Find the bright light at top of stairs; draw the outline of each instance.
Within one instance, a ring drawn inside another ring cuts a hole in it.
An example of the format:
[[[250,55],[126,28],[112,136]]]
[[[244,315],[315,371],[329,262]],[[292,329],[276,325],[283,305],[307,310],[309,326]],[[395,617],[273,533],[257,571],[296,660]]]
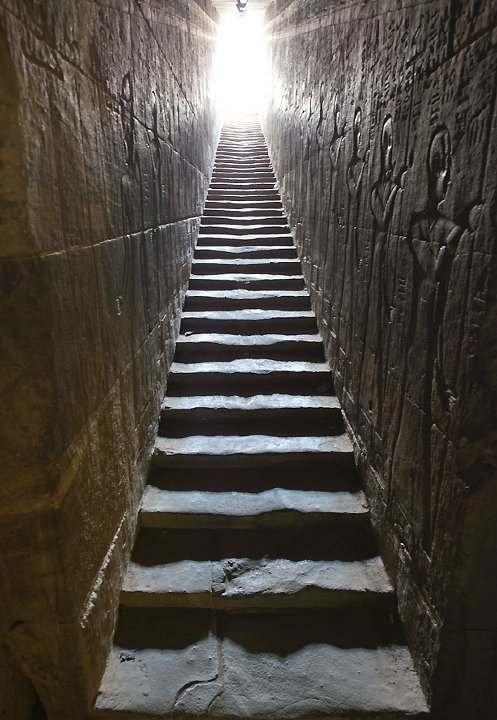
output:
[[[263,20],[263,13],[256,11],[251,12],[249,7],[244,15],[240,16],[233,3],[235,12],[224,15],[219,30],[216,64],[216,85],[217,97],[221,112],[225,120],[232,120],[258,113],[266,99],[269,75]]]

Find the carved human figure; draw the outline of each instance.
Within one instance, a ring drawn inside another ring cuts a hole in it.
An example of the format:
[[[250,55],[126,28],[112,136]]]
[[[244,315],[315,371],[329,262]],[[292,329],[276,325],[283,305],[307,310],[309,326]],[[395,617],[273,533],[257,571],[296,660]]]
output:
[[[334,282],[336,275],[338,244],[336,234],[336,221],[337,213],[335,193],[335,180],[339,164],[344,137],[344,132],[345,128],[341,121],[341,115],[339,98],[336,94],[333,101],[332,132],[330,144],[328,150],[328,154],[330,162],[330,169],[328,181],[323,184],[328,186],[328,195],[327,202],[323,205],[328,209],[329,217],[328,232],[326,238],[326,244],[324,250],[324,254],[320,255],[324,258],[323,266],[327,269],[329,249],[331,244],[332,250],[331,258],[332,266],[331,272],[326,272],[331,285],[330,290],[330,296],[334,295]]]
[[[343,128],[340,128],[341,120],[341,115],[338,95],[336,95],[334,99],[333,108],[333,132],[329,150],[329,154],[331,162],[331,182],[333,182],[333,177],[338,167],[340,153],[343,141]]]
[[[390,299],[388,289],[387,255],[390,225],[392,220],[395,201],[401,188],[401,181],[394,179],[393,144],[393,131],[392,120],[389,115],[384,121],[380,137],[380,167],[378,179],[373,185],[370,198],[370,205],[373,216],[373,236],[368,296],[368,310],[366,340],[366,351],[368,356],[364,362],[363,380],[372,412],[373,425],[376,433],[381,439],[383,431],[383,415],[385,372],[383,357],[383,347],[386,340],[385,329],[389,321]],[[369,367],[372,361],[373,368]]]
[[[340,306],[344,315],[348,316],[348,321],[345,341],[346,345],[346,354],[350,357],[354,351],[352,346],[354,335],[357,331],[358,320],[355,310],[357,304],[359,288],[357,272],[360,268],[361,255],[359,248],[359,215],[361,204],[361,194],[364,172],[369,150],[364,148],[362,125],[362,110],[358,106],[355,111],[352,129],[352,148],[351,157],[346,169],[346,181],[348,192],[347,229],[344,264]],[[339,335],[336,342],[340,342]],[[340,330],[336,331],[340,334]]]
[[[448,409],[453,393],[447,385],[444,370],[444,334],[443,321],[453,257],[464,229],[440,212],[439,205],[445,198],[450,179],[451,159],[450,137],[447,128],[441,127],[435,133],[431,141],[427,159],[428,181],[428,201],[425,209],[412,217],[408,239],[409,246],[414,262],[413,322],[410,335],[408,363],[410,377],[423,392],[422,408],[430,413],[431,404],[432,382],[435,378],[441,401]]]
[[[357,230],[357,218],[359,210],[359,202],[362,185],[363,176],[368,154],[368,149],[364,150],[363,145],[362,120],[362,112],[360,108],[357,108],[354,116],[352,138],[353,145],[352,150],[352,156],[347,168],[346,180],[349,193],[350,206],[349,221],[352,220],[352,232],[353,236],[350,251],[353,256],[352,266],[357,269],[359,262],[359,256]]]
[[[411,424],[410,432],[414,432],[420,441],[413,491],[423,506],[415,510],[422,516],[423,543],[427,552],[431,553],[433,496],[432,459],[432,426],[437,394],[443,408],[450,410],[455,394],[448,386],[444,369],[444,316],[451,274],[452,261],[463,232],[462,228],[440,211],[439,205],[445,198],[450,180],[451,160],[450,136],[446,126],[437,129],[431,140],[427,157],[428,199],[426,207],[420,212],[413,215],[408,236],[408,243],[413,260],[413,286],[411,324],[409,333],[407,361],[408,394],[412,399],[413,406],[418,408],[417,418]]]

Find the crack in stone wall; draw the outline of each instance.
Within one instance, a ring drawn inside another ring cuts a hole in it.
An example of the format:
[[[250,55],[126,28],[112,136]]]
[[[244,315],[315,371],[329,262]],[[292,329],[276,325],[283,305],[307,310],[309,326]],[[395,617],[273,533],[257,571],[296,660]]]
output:
[[[491,2],[411,2],[400,4],[388,1],[334,3],[274,2],[266,15],[273,72],[272,97],[263,123],[273,162],[335,376],[337,389],[352,431],[383,550],[398,591],[401,612],[424,685],[445,717],[479,717],[490,702],[486,692],[497,621],[488,612],[489,595],[495,603],[496,587],[485,585],[485,576],[495,574],[495,507],[496,438],[492,418],[496,394],[495,333],[490,337],[495,309],[496,251],[495,95],[497,86],[496,5]],[[472,631],[484,627],[477,647]]]

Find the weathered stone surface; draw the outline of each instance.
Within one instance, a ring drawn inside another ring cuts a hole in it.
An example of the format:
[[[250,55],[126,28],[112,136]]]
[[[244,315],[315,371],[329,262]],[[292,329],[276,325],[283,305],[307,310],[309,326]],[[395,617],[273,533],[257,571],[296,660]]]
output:
[[[24,2],[1,0],[0,5],[0,161],[3,170],[0,185],[1,401],[0,406],[0,537],[2,604],[0,615],[0,641],[8,645],[17,665],[35,688],[51,720],[85,718],[107,655],[117,609],[118,593],[127,562],[167,370],[170,363],[217,137],[218,120],[207,85],[212,66],[217,15],[208,1],[136,2]],[[0,715],[13,719],[17,712],[1,698]]]
[[[226,558],[219,562],[186,560],[164,565],[143,566],[136,563],[130,563],[121,594],[121,605],[138,607],[192,607],[231,610],[297,608],[325,608],[347,606],[385,604],[390,601],[393,608],[393,589],[386,575],[382,561],[379,557],[355,562],[305,560],[296,562],[288,559],[267,559]]]
[[[193,491],[163,491],[149,484],[144,491],[141,509],[141,522],[144,527],[258,527],[267,526],[288,527],[325,521],[333,521],[335,515],[338,522],[361,522],[368,514],[368,508],[362,492],[328,492],[291,490],[276,488],[258,493]]]
[[[227,396],[173,397],[166,397],[162,404],[162,410],[187,410],[201,408],[235,410],[243,411],[281,409],[299,409],[304,408],[319,409],[323,408],[334,409],[339,407],[338,399],[334,396],[300,396],[271,394],[248,397]]]
[[[329,367],[327,363],[314,363],[283,361],[277,361],[269,359],[261,359],[257,360],[238,360],[226,362],[208,363],[201,362],[186,364],[174,362],[171,366],[171,372],[179,375],[184,374],[209,373],[222,373],[228,375],[234,373],[262,375],[273,372],[284,372],[295,373],[297,377],[299,373],[321,373],[325,374],[329,373]]]
[[[496,620],[485,613],[489,602],[497,604],[496,588],[484,579],[497,576],[495,546],[495,416],[496,156],[495,88],[497,83],[496,10],[494,1],[453,3],[448,0],[398,3],[391,1],[338,3],[279,1],[272,3],[267,17],[273,75],[271,100],[264,121],[271,157],[335,376],[337,391],[356,439],[376,525],[399,591],[401,610],[418,668],[442,718],[493,717],[481,680],[494,660],[480,642],[481,653],[472,639],[472,628],[495,638]],[[493,505],[492,519],[485,509]]]
[[[173,615],[161,618],[160,627],[152,628],[155,618],[145,618],[141,624],[144,636],[154,633],[155,639],[148,648],[139,648],[133,641],[136,637],[136,627],[130,626],[131,633],[135,632],[130,645],[126,643],[126,634],[116,639],[116,645],[112,650],[107,662],[107,667],[96,702],[96,716],[119,718],[164,717],[178,710],[178,704],[183,710],[188,710],[188,697],[197,685],[205,686],[215,682],[219,674],[219,662],[214,624],[210,615],[206,613],[190,619],[187,624]],[[203,707],[196,701],[194,715],[206,710],[213,698],[206,698]]]
[[[319,437],[305,436],[292,438],[279,436],[251,435],[242,437],[225,435],[211,436],[192,436],[185,438],[170,438],[158,437],[155,444],[156,461],[162,462],[167,463],[181,462],[180,457],[185,456],[193,462],[196,455],[228,456],[233,455],[262,455],[271,453],[276,456],[283,454],[295,455],[300,453],[304,454],[330,456],[341,453],[352,453],[352,448],[348,435],[345,433],[339,436]],[[250,462],[248,457],[245,462]]]
[[[128,608],[122,618],[122,631],[108,662],[102,686],[96,702],[95,717],[143,720],[150,716],[164,718],[178,714],[201,716],[257,718],[268,717],[277,719],[320,716],[352,720],[368,714],[399,720],[407,715],[414,718],[425,716],[426,707],[407,649],[397,644],[396,627],[389,629],[371,612],[348,610],[325,616],[317,615],[301,617],[297,624],[293,616],[277,619],[258,616],[218,618],[216,629],[208,623],[208,615],[197,615]],[[357,647],[357,640],[368,623],[370,628],[367,647]],[[142,640],[147,634],[148,627],[149,649],[144,649]]]

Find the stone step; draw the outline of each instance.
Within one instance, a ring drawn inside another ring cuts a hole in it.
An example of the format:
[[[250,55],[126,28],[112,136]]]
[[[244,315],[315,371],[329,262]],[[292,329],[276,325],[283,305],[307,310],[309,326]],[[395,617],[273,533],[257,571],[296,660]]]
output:
[[[285,527],[248,529],[244,528],[182,529],[140,528],[132,552],[132,561],[140,566],[168,565],[186,560],[203,561],[207,560],[218,561],[228,558],[244,558],[258,560],[265,558],[273,560],[285,559],[297,562],[305,560],[350,562],[371,560],[379,556],[368,513],[355,513],[353,522],[346,518],[341,527],[338,515],[333,515],[331,522],[324,521],[313,525],[304,525],[294,528],[289,533]]]
[[[253,291],[240,289],[242,290],[187,290],[184,307],[184,311],[197,310],[209,311],[222,309],[229,310],[236,310],[244,308],[263,309],[310,310],[310,299],[306,290],[292,290]]]
[[[181,607],[218,609],[223,611],[272,610],[283,608],[326,608],[380,605],[393,608],[393,590],[380,557],[357,561],[295,560],[285,559],[233,557],[229,555],[219,560],[186,560],[164,564],[144,565],[134,562],[130,563],[121,594],[121,604],[132,607]]]
[[[216,333],[242,335],[258,335],[262,333],[297,334],[315,334],[317,330],[317,325],[314,313],[310,310],[278,310],[244,309],[242,310],[194,311],[183,312],[180,327],[182,334],[193,333]]]
[[[244,171],[257,170],[272,171],[273,169],[269,161],[259,157],[259,161],[249,160],[234,160],[226,159],[216,162],[213,171],[220,170],[224,170],[235,171],[240,170]]]
[[[427,707],[397,620],[390,621],[382,609],[360,608],[339,608],[323,612],[244,615],[214,612],[210,610],[187,611],[158,608],[122,608],[117,631],[93,713],[96,718],[132,718],[136,720],[155,718],[193,717],[287,720],[319,718],[350,720],[369,718],[376,720],[427,717]]]
[[[248,212],[253,208],[258,208],[262,209],[267,208],[275,208],[279,211],[283,210],[281,200],[276,192],[277,197],[276,199],[258,196],[252,199],[247,199],[245,194],[243,199],[240,198],[229,196],[222,200],[216,199],[211,199],[207,198],[205,207],[208,208],[219,207],[223,209],[227,209],[234,208],[238,210]]]
[[[263,169],[272,172],[273,170],[271,163],[268,157],[261,154],[254,155],[245,152],[242,154],[230,152],[227,150],[220,156],[217,159],[214,166],[213,171],[214,172],[227,166],[231,169],[241,169],[250,168]]]
[[[234,290],[239,289],[264,290],[304,290],[305,286],[303,277],[282,275],[268,275],[251,273],[247,274],[239,273],[227,273],[229,274],[207,275],[197,275],[193,274],[190,276],[189,289],[194,290]]]
[[[224,362],[173,363],[168,384],[168,394],[172,396],[185,395],[209,395],[218,394],[247,396],[270,393],[283,394],[303,394],[320,395],[334,392],[329,370],[324,363],[291,362],[263,359],[244,359]]]
[[[243,224],[227,223],[221,224],[217,223],[202,226],[202,224],[199,229],[199,236],[213,235],[240,236],[246,236],[248,235],[256,237],[262,235],[266,236],[273,235],[290,234],[289,227],[285,224],[272,224],[254,223],[245,225]]]
[[[243,335],[215,333],[194,333],[190,335],[180,335],[176,346],[175,361],[182,363],[191,363],[196,361],[200,358],[206,362],[228,361],[246,358],[263,358],[277,360],[314,362],[324,362],[325,358],[322,343],[320,337],[316,335],[272,335],[268,333],[263,335]]]
[[[238,466],[234,469],[228,461],[222,467],[163,467],[151,465],[148,484],[166,491],[184,491],[186,487],[190,490],[220,492],[234,491],[245,493],[258,493],[274,489],[276,487],[291,490],[305,491],[314,490],[322,492],[356,492],[361,489],[352,457],[342,456],[335,458],[332,468],[323,465],[295,464],[290,466],[286,462],[280,465]]]
[[[252,245],[258,247],[274,247],[289,246],[294,248],[293,238],[288,231],[280,234],[270,234],[264,235],[247,233],[238,235],[228,234],[205,233],[197,239],[197,247],[211,246],[224,247],[228,245],[233,247],[238,246],[247,246]]]
[[[230,203],[230,208],[220,203],[214,205],[211,200],[208,206],[204,209],[203,217],[215,217],[224,214],[225,217],[236,218],[261,217],[265,218],[270,217],[280,218],[281,220],[286,221],[283,210],[278,208],[261,208],[257,207],[251,208],[244,207],[236,208],[231,207],[232,203]]]
[[[228,172],[219,170],[212,174],[211,183],[212,187],[219,185],[227,186],[236,185],[241,185],[253,187],[257,187],[261,184],[268,184],[274,188],[276,181],[274,174],[270,171],[264,172],[258,172],[254,171],[250,172],[244,172],[238,171]]]
[[[335,396],[318,397],[278,395],[273,394],[248,397],[228,396],[170,397],[165,399],[162,406],[159,434],[169,437],[184,437],[190,435],[204,435],[225,434],[250,435],[256,433],[268,435],[300,436],[305,433],[311,435],[325,435],[343,434],[345,429],[340,407]]]
[[[240,188],[236,189],[209,189],[207,197],[207,201],[215,200],[218,201],[254,201],[258,202],[263,201],[270,201],[281,202],[279,194],[276,189],[247,189]]]
[[[230,168],[215,166],[214,168],[212,176],[212,180],[217,180],[221,178],[242,178],[259,180],[257,179],[267,178],[275,180],[274,173],[269,165],[263,168],[259,167]]]
[[[263,246],[255,245],[242,245],[234,246],[230,245],[218,246],[201,245],[196,248],[194,258],[197,259],[233,259],[238,261],[238,259],[251,258],[269,259],[273,258],[297,260],[296,248],[286,245],[281,245]]]
[[[229,140],[224,141],[221,139],[216,156],[216,161],[226,153],[233,154],[247,155],[253,159],[261,158],[269,162],[269,157],[264,143],[257,139],[252,138],[248,140],[237,140],[233,141]],[[260,155],[258,150],[264,150]]]
[[[226,200],[238,198],[240,199],[255,200],[277,200],[281,203],[281,197],[276,187],[268,188],[264,188],[248,185],[246,186],[231,188],[217,188],[209,187],[207,195],[208,200],[221,198]]]
[[[228,469],[235,474],[239,467],[245,471],[249,468],[264,469],[267,473],[271,468],[281,472],[286,469],[309,473],[339,472],[343,469],[348,470],[353,462],[352,448],[346,434],[329,436],[298,436],[288,437],[261,435],[227,435],[191,436],[176,438],[157,437],[152,462],[153,469],[168,470],[179,469],[204,472],[208,469]],[[290,490],[288,492],[303,492],[302,498],[312,491]],[[221,499],[219,492],[214,492],[208,497]],[[207,497],[204,490],[196,498]],[[255,503],[256,497],[252,492],[250,496]],[[321,512],[323,508],[315,506],[316,511]],[[309,503],[314,502],[308,494]],[[327,493],[335,498],[336,493]]]
[[[221,226],[235,227],[239,228],[247,225],[259,227],[261,226],[266,227],[269,225],[277,225],[281,227],[288,227],[286,220],[281,213],[276,216],[264,215],[255,216],[250,214],[246,216],[230,217],[219,212],[217,215],[209,216],[202,216],[201,227],[208,227],[212,225]]]
[[[208,275],[232,273],[243,273],[270,274],[301,276],[301,266],[298,258],[250,258],[240,259],[231,257],[227,258],[219,258],[215,259],[208,259],[194,258],[192,265],[192,273],[198,276],[204,274]]]
[[[233,191],[237,192],[247,190],[252,193],[258,190],[274,190],[275,186],[275,180],[250,180],[246,181],[240,180],[232,180],[228,181],[222,180],[217,181],[213,180],[209,188],[213,191]]]
[[[268,159],[268,151],[262,138],[257,140],[251,139],[249,142],[241,140],[223,140],[221,137],[217,150],[216,157],[218,158],[227,154],[232,155],[254,157],[261,156]]]
[[[351,526],[358,530],[370,516],[364,496],[361,492],[327,492],[315,490],[292,490],[276,488],[260,492],[220,492],[188,490],[179,491],[163,490],[148,484],[143,495],[140,513],[140,527],[145,528],[186,529],[240,529],[283,528],[290,529],[321,525],[324,532],[328,525],[338,527]]]

